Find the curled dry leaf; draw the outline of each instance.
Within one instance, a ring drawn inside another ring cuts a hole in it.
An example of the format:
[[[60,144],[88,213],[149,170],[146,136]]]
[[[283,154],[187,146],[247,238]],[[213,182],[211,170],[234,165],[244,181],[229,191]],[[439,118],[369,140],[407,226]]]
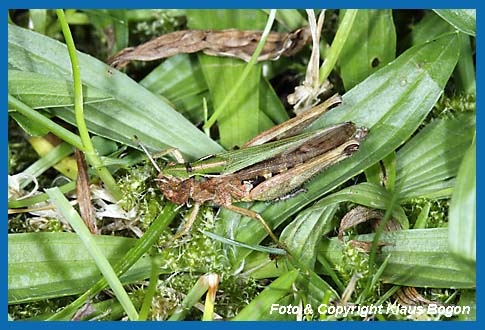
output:
[[[381,220],[383,219],[384,215],[382,211],[370,209],[362,206],[357,206],[357,207],[348,212],[342,219],[340,225],[338,233],[338,239],[343,242],[343,235],[344,231],[357,225],[372,220],[377,220],[373,222],[374,230],[377,230]],[[366,242],[354,240],[350,240],[348,243],[355,247],[364,251],[365,252],[370,252],[372,244],[372,242]],[[401,229],[400,224],[395,219],[391,218],[386,224],[384,230],[387,231],[396,231]],[[379,247],[387,245],[386,243],[379,242],[378,245]]]
[[[402,287],[393,295],[399,305],[404,306],[428,305],[432,303],[441,305],[441,303],[432,301],[425,298],[413,287]]]
[[[225,30],[187,30],[177,31],[163,35],[136,47],[125,48],[108,60],[109,64],[119,69],[124,67],[132,60],[150,61],[165,58],[184,53],[193,53],[201,51],[208,55],[215,56],[222,56],[238,58],[248,62],[255,50],[262,35],[262,31],[244,31],[233,29]],[[307,44],[310,39],[310,33],[308,28],[302,28],[293,32],[285,33],[271,32],[268,36],[263,49],[257,61],[276,60],[281,56],[291,56],[297,53]]]

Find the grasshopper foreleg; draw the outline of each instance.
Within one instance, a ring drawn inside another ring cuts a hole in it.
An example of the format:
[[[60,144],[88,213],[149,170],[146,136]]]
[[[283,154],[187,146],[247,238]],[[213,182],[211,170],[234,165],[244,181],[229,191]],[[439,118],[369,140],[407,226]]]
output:
[[[172,237],[171,241],[174,241],[186,234],[191,228],[199,212],[200,208],[200,203],[195,203],[191,212],[188,219],[187,220],[184,225],[184,228],[178,232]]]
[[[153,155],[153,157],[154,159],[159,158],[165,155],[170,154],[175,158],[176,162],[181,164],[185,163],[185,161],[179,149],[175,148],[167,148],[167,149],[160,151]]]

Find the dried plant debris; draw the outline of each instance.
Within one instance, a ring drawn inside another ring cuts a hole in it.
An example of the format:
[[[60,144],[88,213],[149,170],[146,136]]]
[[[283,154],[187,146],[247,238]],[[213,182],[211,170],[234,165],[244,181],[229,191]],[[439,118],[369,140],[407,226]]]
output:
[[[397,303],[402,306],[407,306],[428,305],[433,303],[441,305],[442,303],[429,300],[425,298],[420,294],[418,292],[415,287],[402,287],[393,295]]]
[[[150,61],[165,58],[184,53],[193,53],[201,51],[208,55],[215,56],[222,56],[238,58],[248,62],[255,50],[262,35],[262,31],[242,31],[234,29],[229,29],[225,30],[187,30],[177,31],[163,35],[136,47],[125,48],[108,60],[109,64],[119,69],[124,68],[131,60]],[[257,60],[259,61],[276,60],[281,56],[292,56],[301,50],[310,40],[311,35],[308,28],[302,28],[293,32],[287,33],[270,32],[263,49]]]
[[[378,228],[384,216],[383,212],[379,210],[375,210],[371,209],[361,206],[357,206],[346,214],[342,219],[340,225],[338,232],[338,239],[343,243],[343,236],[345,231],[359,224],[367,222],[371,220],[377,220],[372,223],[375,231]],[[372,242],[366,242],[354,240],[349,240],[348,243],[357,248],[365,252],[370,252],[372,244]],[[397,231],[402,229],[398,221],[392,218],[385,224],[384,231]],[[379,242],[378,245],[380,247],[387,245],[387,243]]]

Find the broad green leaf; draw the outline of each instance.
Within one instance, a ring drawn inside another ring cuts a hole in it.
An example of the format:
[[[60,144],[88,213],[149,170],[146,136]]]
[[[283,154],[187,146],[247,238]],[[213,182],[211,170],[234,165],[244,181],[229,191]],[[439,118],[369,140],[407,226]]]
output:
[[[260,109],[259,100],[259,86],[261,82],[261,64],[255,64],[250,72],[241,89],[231,101],[218,120],[218,125],[221,145],[227,148],[241,145],[262,131],[270,127],[272,123]],[[243,30],[263,30],[266,20],[266,15],[259,11],[237,10],[190,10],[187,14],[189,27],[193,29],[218,29],[237,28]],[[199,61],[212,97],[214,108],[218,108],[241,75],[247,63],[238,59],[216,57],[199,54]],[[209,14],[212,20],[206,19]]]
[[[434,11],[441,17],[451,25],[455,28],[469,35],[476,36],[476,9],[435,9]]]
[[[286,297],[293,294],[292,286],[298,275],[298,270],[293,270],[282,275],[267,287],[254,299],[244,308],[240,311],[236,317],[231,320],[235,321],[252,320],[265,320],[272,319],[271,306],[278,303]]]
[[[367,182],[364,182],[357,185],[350,186],[323,198],[314,205],[316,206],[322,207],[326,205],[344,202],[351,202],[371,208],[385,210],[388,208],[392,201],[392,194],[380,185]],[[405,229],[409,228],[409,223],[403,209],[398,205],[394,210],[392,215],[401,225]]]
[[[162,95],[171,101],[175,102],[182,98],[202,93],[207,90],[207,85],[199,64],[196,57],[188,54],[182,54],[169,58],[153,70],[146,77],[140,81],[140,84],[154,93]]]
[[[369,77],[343,96],[343,104],[326,113],[312,125],[313,129],[324,127],[350,120],[361,126],[369,128],[369,135],[360,145],[360,150],[347,159],[327,169],[304,186],[307,190],[291,199],[268,205],[263,212],[260,206],[256,207],[270,227],[276,227],[307,204],[315,200],[385,157],[405,142],[420,125],[439,98],[458,60],[459,50],[456,46],[459,34],[453,33],[439,38],[434,41],[411,48],[395,60]],[[263,228],[254,220],[246,219],[239,222],[239,229],[232,228],[235,223],[229,216],[226,231],[236,233],[235,239],[250,244],[259,242],[265,235]],[[225,218],[228,212],[223,212]]]
[[[89,88],[94,88],[114,99],[106,102],[86,105],[84,113],[87,124],[91,132],[131,146],[137,147],[132,139],[136,135],[151,150],[160,150],[167,147],[175,147],[180,149],[183,154],[195,158],[221,151],[220,147],[157,96],[150,92],[122,73],[112,68],[91,56],[78,52],[78,56],[83,84]],[[28,30],[8,25],[8,64],[10,69],[32,72],[54,78],[71,81],[71,66],[65,45],[55,40]],[[72,108],[62,108],[55,110],[55,114],[71,123],[75,123]]]
[[[297,259],[299,264],[301,263],[310,269],[314,268],[316,257],[316,248],[321,237],[329,232],[336,226],[332,221],[336,210],[336,204],[322,206],[318,205],[311,207],[300,213],[293,222],[286,227],[281,234],[280,239],[287,247],[291,252],[292,256]]]
[[[427,197],[434,196],[449,197],[450,189],[454,186],[454,181],[448,181],[456,175],[465,152],[472,141],[475,128],[475,114],[463,114],[451,119],[438,119],[428,125],[409,141],[397,154],[397,180],[396,187],[400,195],[400,200],[407,200],[417,197]]]
[[[340,66],[340,73],[344,84],[345,90],[349,90],[368,76],[394,59],[396,51],[396,34],[392,16],[392,10],[358,10],[356,19],[353,24],[349,35],[342,50],[339,60]],[[341,11],[341,17],[346,11]]]
[[[11,304],[77,294],[83,292],[95,283],[101,276],[92,258],[84,247],[78,235],[71,233],[62,233],[34,233],[8,234],[8,300]],[[129,238],[97,235],[95,240],[111,263],[119,262],[126,252],[135,245],[137,240]],[[129,283],[146,278],[150,275],[151,263],[149,257],[143,257],[126,273],[120,277],[124,283]]]
[[[454,256],[460,261],[466,263],[469,267],[471,272],[475,273],[476,253],[476,145],[474,140],[467,150],[465,155],[462,160],[458,173],[455,188],[451,200],[449,215],[449,239],[450,249]]]
[[[35,109],[42,109],[44,108],[74,106],[74,95],[72,81],[57,78],[46,75],[33,72],[14,70],[8,70],[8,92],[24,103]],[[113,98],[103,93],[97,89],[84,85],[83,90],[84,104],[96,102],[103,102],[113,100]]]
[[[199,122],[203,120],[202,105],[203,97],[210,100],[210,96],[208,92],[208,87],[196,56],[185,54],[181,54],[167,59],[143,79],[140,84],[149,90],[164,97],[175,104],[177,110],[195,122]],[[259,98],[260,108],[276,123],[281,123],[289,118],[279,98],[274,91],[267,79],[262,79],[259,89]],[[209,108],[213,105],[209,104]]]
[[[454,258],[450,258],[450,250],[448,244],[448,228],[438,228],[436,229],[425,229],[407,230],[383,233],[379,241],[387,244],[381,248],[381,252],[376,255],[376,262],[380,265],[389,256],[388,264],[380,279],[386,283],[407,286],[442,288],[475,288],[475,277],[467,270],[461,267],[460,263],[456,262]],[[319,253],[334,265],[341,265],[344,246],[337,238],[323,240],[319,247]],[[355,240],[371,242],[375,234],[367,234],[354,237]]]

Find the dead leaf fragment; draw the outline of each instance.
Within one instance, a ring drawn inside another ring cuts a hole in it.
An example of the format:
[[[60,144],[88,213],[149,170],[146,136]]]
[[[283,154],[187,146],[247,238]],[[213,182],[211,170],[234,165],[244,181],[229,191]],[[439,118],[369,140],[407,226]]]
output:
[[[109,64],[119,69],[124,67],[132,60],[150,61],[165,58],[184,53],[193,53],[201,51],[208,55],[215,56],[222,56],[238,58],[248,62],[255,50],[262,35],[262,31],[244,31],[233,29],[225,30],[187,30],[177,31],[163,35],[136,47],[126,48],[107,60]],[[307,44],[310,39],[310,33],[308,28],[302,28],[293,32],[285,33],[271,32],[268,37],[261,53],[257,61],[275,60],[282,56],[291,56],[297,53]]]

